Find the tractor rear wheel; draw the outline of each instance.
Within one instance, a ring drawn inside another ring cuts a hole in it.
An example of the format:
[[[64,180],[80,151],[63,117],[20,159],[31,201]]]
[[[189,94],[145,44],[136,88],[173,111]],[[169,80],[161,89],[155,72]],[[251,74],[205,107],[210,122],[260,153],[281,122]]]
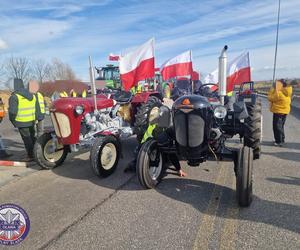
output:
[[[135,116],[134,131],[137,136],[138,143],[139,142],[141,142],[143,138],[145,131],[146,131],[149,124],[149,118],[151,114],[154,110],[162,106],[161,100],[158,97],[154,96],[150,96],[147,102],[146,103],[142,103],[137,109]]]
[[[69,151],[68,145],[67,147],[63,145],[58,142],[57,138],[50,133],[45,133],[38,137],[38,138],[34,146],[34,155],[35,159],[38,164],[38,165],[44,169],[52,169],[62,164],[65,160]]]
[[[91,149],[90,158],[91,167],[94,173],[98,176],[102,177],[106,177],[112,174],[116,169],[120,156],[120,144],[118,140],[113,136],[102,136],[98,138],[97,138]]]
[[[239,150],[237,154],[237,160],[235,161],[236,177],[236,192],[237,200],[240,206],[243,207],[247,207],[251,204],[252,200],[252,196],[253,192],[252,189],[253,161],[253,153],[252,149],[246,146],[240,149]]]
[[[262,124],[262,110],[261,103],[258,99],[256,103],[257,104],[246,104],[247,109],[249,116],[249,117],[245,119],[244,128],[244,146],[247,146],[253,149],[253,155],[254,159],[259,159],[261,150],[261,146]]]

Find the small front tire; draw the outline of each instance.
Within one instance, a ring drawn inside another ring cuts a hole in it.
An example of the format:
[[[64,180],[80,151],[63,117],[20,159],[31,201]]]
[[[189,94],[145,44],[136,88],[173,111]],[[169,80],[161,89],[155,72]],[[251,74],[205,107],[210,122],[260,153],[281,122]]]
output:
[[[96,175],[100,177],[106,177],[112,174],[116,169],[120,156],[120,144],[116,137],[112,136],[102,136],[98,138],[97,138],[91,150],[90,157],[91,168]]]
[[[235,165],[236,171],[236,192],[237,200],[240,206],[243,207],[247,207],[251,205],[253,192],[252,190],[253,174],[253,150],[249,147],[245,146],[240,149],[239,150],[237,154],[236,167]]]
[[[164,174],[164,165],[163,158],[162,154],[157,146],[157,142],[155,140],[151,139],[151,140],[147,141],[141,146],[137,159],[137,164],[136,169],[138,178],[141,185],[146,188],[149,189],[155,188],[160,182]]]
[[[35,144],[34,149],[34,155],[35,159],[39,166],[45,169],[52,169],[62,164],[65,160],[69,151],[68,145],[67,147],[63,145],[58,142],[57,138],[50,133],[45,133],[38,137],[38,138]]]

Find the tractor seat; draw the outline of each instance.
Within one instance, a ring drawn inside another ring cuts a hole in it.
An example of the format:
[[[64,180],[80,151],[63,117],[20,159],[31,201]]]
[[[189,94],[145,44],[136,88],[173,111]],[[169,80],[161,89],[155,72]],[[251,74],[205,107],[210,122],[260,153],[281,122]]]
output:
[[[113,99],[119,103],[123,104],[126,103],[130,102],[132,98],[132,93],[128,91],[129,92],[125,91],[121,90],[123,91],[120,91],[114,94]]]

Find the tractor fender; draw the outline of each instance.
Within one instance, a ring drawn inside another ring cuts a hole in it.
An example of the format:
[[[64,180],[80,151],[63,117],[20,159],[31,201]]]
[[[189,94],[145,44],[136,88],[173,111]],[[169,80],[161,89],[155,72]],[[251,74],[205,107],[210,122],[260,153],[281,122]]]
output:
[[[163,100],[163,99],[160,93],[156,91],[152,91],[154,92],[144,92],[138,93],[134,95],[131,102],[133,105],[137,105],[143,103],[147,103],[150,96],[155,96],[161,100],[162,102]]]

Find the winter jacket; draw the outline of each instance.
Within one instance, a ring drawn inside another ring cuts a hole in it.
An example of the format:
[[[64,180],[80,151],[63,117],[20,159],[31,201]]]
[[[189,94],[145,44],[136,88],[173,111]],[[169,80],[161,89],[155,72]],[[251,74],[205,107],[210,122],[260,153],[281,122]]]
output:
[[[270,110],[272,113],[281,114],[288,114],[290,113],[290,109],[292,92],[292,86],[286,86],[288,87],[283,87],[282,89],[277,91],[273,88],[272,87],[268,93],[268,99],[270,103]]]
[[[23,86],[22,88],[23,82],[22,85],[15,87],[15,90],[12,94],[9,99],[9,106],[8,110],[9,114],[9,118],[13,125],[18,128],[35,126],[34,125],[35,123],[35,121],[27,122],[20,122],[16,121],[16,117],[18,112],[18,97],[15,95],[18,94],[24,97],[30,101],[34,98],[32,94],[26,89]],[[36,101],[36,109],[38,105]]]

